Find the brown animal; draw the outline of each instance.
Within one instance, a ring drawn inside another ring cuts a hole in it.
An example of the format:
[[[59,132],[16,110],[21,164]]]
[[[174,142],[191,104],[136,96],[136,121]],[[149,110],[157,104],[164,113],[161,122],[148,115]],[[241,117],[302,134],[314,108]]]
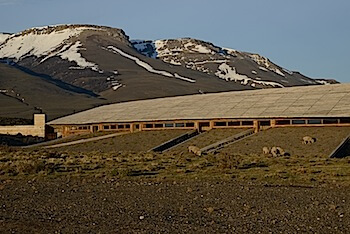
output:
[[[279,152],[277,148],[278,147],[273,146],[271,149],[271,151],[270,151],[273,157],[275,157],[279,156]]]
[[[266,147],[263,147],[262,151],[263,149],[263,154],[268,155],[270,152],[270,148],[265,146]]]
[[[271,149],[271,151],[270,151],[273,157],[286,156],[287,154],[284,150],[283,148],[277,146],[273,146]]]
[[[194,154],[198,156],[201,156],[201,153],[200,148],[199,148],[196,146],[189,146],[188,149],[189,152]]]
[[[302,139],[302,143],[305,144],[311,144],[316,142],[316,138],[313,138],[309,136],[304,136]]]
[[[284,149],[280,147],[276,147],[278,151],[279,155],[280,156],[284,156],[285,154],[285,153]]]

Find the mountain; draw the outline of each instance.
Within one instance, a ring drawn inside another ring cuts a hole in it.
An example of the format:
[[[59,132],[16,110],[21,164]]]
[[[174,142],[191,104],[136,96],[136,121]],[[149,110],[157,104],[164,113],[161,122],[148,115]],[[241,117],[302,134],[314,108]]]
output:
[[[86,25],[61,25],[30,29],[10,36],[0,45],[0,60],[15,62],[17,66],[28,69],[38,74],[44,74],[75,86],[90,90],[112,102],[132,100],[197,93],[201,90],[211,92],[247,89],[243,85],[233,82],[228,83],[221,79],[195,71],[182,67],[173,66],[162,61],[144,56],[134,49],[128,38],[122,30],[106,27]]]
[[[38,107],[55,116],[64,115],[71,111],[84,109],[92,105],[133,100],[200,93],[263,88],[275,88],[299,85],[311,85],[320,83],[297,72],[289,71],[273,63],[265,57],[255,54],[219,47],[207,42],[188,38],[169,40],[146,41],[142,40],[130,40],[123,30],[104,26],[86,25],[57,25],[29,29],[15,34],[0,34],[0,59],[3,69],[1,75],[0,89],[10,91],[17,85],[22,89],[27,88],[25,100],[28,100],[27,106],[17,107],[22,109]],[[53,94],[45,89],[54,90],[57,96],[50,99],[43,99],[43,94]],[[14,76],[9,79],[8,73],[14,73],[14,69],[19,73],[15,76],[26,78],[16,80]],[[55,97],[66,102],[56,102],[56,112],[49,106],[56,101]],[[24,95],[25,91],[19,91],[20,95]],[[1,111],[0,116],[6,114]],[[37,86],[41,87],[38,93]],[[31,89],[36,91],[27,92]],[[82,103],[81,107],[77,103]],[[12,96],[11,103],[14,101]]]
[[[315,80],[307,77],[297,72],[290,71],[275,64],[265,57],[258,54],[249,53],[231,49],[219,47],[207,42],[189,38],[183,38],[181,39],[147,41],[137,40],[132,41],[133,46],[141,53],[152,58],[157,58],[167,63],[202,72],[209,75],[218,77],[227,81],[232,81],[256,88],[277,87],[286,87],[291,86],[317,84]]]

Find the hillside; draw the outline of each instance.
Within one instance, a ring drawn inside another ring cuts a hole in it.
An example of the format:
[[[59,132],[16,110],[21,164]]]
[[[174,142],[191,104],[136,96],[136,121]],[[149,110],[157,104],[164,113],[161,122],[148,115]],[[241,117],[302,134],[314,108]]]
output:
[[[33,114],[41,112],[48,113],[48,120],[64,115],[70,114],[74,112],[93,107],[104,102],[104,101],[94,96],[84,93],[84,90],[67,84],[46,78],[41,77],[28,74],[20,70],[8,65],[0,63],[0,105],[1,107],[0,116],[13,117],[21,117],[31,119]]]
[[[273,63],[263,56],[219,47],[207,42],[188,38],[182,39],[150,41],[130,40],[123,30],[104,26],[86,25],[58,25],[30,29],[14,34],[0,34],[0,61],[5,64],[1,74],[2,78],[0,85],[1,90],[10,90],[16,79],[13,73],[16,69],[24,77],[30,76],[30,79],[21,79],[28,91],[21,90],[20,95],[25,97],[25,103],[18,96],[16,105],[11,104],[14,100],[9,101],[9,96],[2,93],[0,101],[9,111],[2,112],[0,115],[23,117],[37,106],[54,117],[90,107],[97,104],[200,93],[216,92],[262,88],[279,88],[298,85],[311,85],[321,83],[296,72],[292,72]],[[55,102],[55,107],[50,107],[55,99],[52,95],[51,89],[61,90],[53,93],[62,101]],[[46,82],[40,89],[34,81]],[[42,99],[42,93],[50,93],[49,98]],[[322,83],[328,83],[325,79]],[[12,66],[13,70],[8,67]]]

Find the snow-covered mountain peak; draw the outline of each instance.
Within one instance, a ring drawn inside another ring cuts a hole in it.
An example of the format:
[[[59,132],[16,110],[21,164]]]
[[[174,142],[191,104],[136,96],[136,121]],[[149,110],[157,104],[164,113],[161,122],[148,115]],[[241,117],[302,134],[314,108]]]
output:
[[[131,41],[134,48],[144,55],[153,58],[157,58],[167,63],[184,67],[218,77],[227,81],[234,81],[246,85],[254,87],[282,87],[297,84],[295,83],[312,84],[316,84],[316,82],[301,75],[296,75],[288,70],[278,66],[265,57],[257,54],[243,52],[232,49],[216,46],[212,43],[190,38],[173,39],[150,41],[145,41],[139,40],[135,41]]]
[[[121,32],[125,35],[124,31],[120,29],[113,28],[105,26],[94,25],[84,24],[60,24],[56,25],[52,25],[40,27],[35,27],[27,29],[21,32],[14,34],[17,36],[21,36],[31,34],[38,34],[36,35],[45,34],[50,34],[56,32],[56,33],[62,31],[66,30],[70,30],[72,32],[77,31],[81,32],[85,30],[94,30],[113,31],[117,31]]]
[[[0,46],[4,41],[5,43],[6,39],[10,37],[11,35],[12,34],[4,33],[0,33]]]
[[[123,30],[111,28],[103,26],[87,25],[55,25],[53,26],[37,27],[28,29],[18,33],[7,36],[2,44],[0,44],[0,58],[7,58],[17,62],[29,57],[33,56],[38,59],[39,63],[41,63],[55,56],[60,57],[71,62],[75,62],[78,68],[84,69],[85,68],[89,68],[95,71],[99,71],[98,65],[88,61],[83,57],[79,51],[84,49],[79,37],[81,33],[89,31],[97,31],[106,33],[106,35],[115,38],[121,38],[120,40],[129,41]]]

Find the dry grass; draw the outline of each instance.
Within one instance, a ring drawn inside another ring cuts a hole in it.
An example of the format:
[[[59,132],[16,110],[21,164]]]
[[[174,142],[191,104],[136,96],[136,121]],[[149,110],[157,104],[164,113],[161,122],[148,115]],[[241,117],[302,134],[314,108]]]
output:
[[[120,178],[133,178],[141,176],[149,178],[162,179],[166,178],[171,179],[201,178],[206,179],[214,178],[236,180],[252,180],[272,184],[291,184],[314,185],[327,184],[350,185],[350,159],[331,159],[319,156],[302,157],[304,156],[276,157],[257,155],[240,155],[220,153],[199,157],[186,153],[168,153],[162,154],[142,152],[120,152],[110,153],[88,152],[84,153],[74,152],[41,151],[37,150],[29,151],[5,149],[0,151],[0,178],[21,178],[25,176],[56,176],[61,175],[84,176],[108,176]]]
[[[60,150],[67,151],[82,152],[99,151],[100,153],[104,153],[124,151],[130,151],[135,152],[146,151],[162,143],[189,131],[187,130],[168,130],[170,131],[162,130],[157,131],[147,131],[137,132],[97,141],[81,144],[64,147],[61,147]]]
[[[0,148],[0,179],[13,178],[21,178],[25,176],[54,176],[61,175],[84,176],[102,176],[124,178],[183,179],[198,178],[209,179],[213,178],[235,180],[249,180],[272,184],[317,185],[330,184],[350,186],[350,158],[338,159],[328,158],[329,151],[333,150],[335,146],[341,142],[343,136],[348,135],[349,128],[307,128],[289,129],[285,128],[268,130],[223,149],[218,154],[210,154],[199,157],[187,152],[186,148],[182,145],[179,149],[162,154],[151,152],[146,152],[146,150],[182,133],[178,131],[144,132],[125,135],[110,139],[54,150],[25,150],[6,148]],[[280,145],[292,154],[288,157],[273,157],[269,155],[263,155],[261,149],[265,145]],[[233,133],[219,131],[205,134],[206,141],[201,141],[199,137],[194,139],[199,143],[206,144],[211,143],[210,134],[217,140]],[[302,145],[299,138],[307,133],[319,139],[314,145]]]
[[[341,142],[344,138],[350,134],[350,127],[298,127],[300,128],[292,127],[288,127],[284,128],[275,128],[264,131],[244,140],[231,145],[220,152],[229,154],[232,153],[246,155],[257,154],[261,154],[264,146],[272,147],[273,146],[279,146],[292,155],[297,156],[328,156]],[[313,144],[307,145],[302,144],[302,138],[306,136],[314,137],[318,140]]]
[[[188,146],[193,145],[194,145],[200,148],[207,146],[216,142],[232,136],[246,130],[247,129],[214,129],[212,130],[204,133],[194,138],[183,144],[173,148],[173,149],[170,151],[179,153],[180,152],[187,151]]]

